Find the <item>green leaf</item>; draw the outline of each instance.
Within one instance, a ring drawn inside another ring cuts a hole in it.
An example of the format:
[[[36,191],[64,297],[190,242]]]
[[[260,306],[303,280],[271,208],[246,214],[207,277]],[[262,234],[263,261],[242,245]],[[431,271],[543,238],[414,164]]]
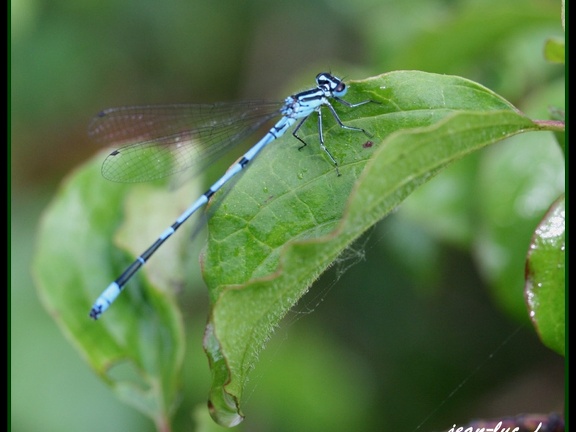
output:
[[[302,129],[304,138],[309,145],[298,152],[299,143],[287,135],[268,147],[250,169],[227,193],[225,200],[220,193],[213,200],[216,210],[209,222],[209,242],[203,258],[203,270],[213,304],[206,333],[205,346],[213,373],[211,397],[212,417],[221,424],[234,425],[244,418],[239,404],[244,386],[262,348],[281,319],[302,296],[313,282],[351,242],[397,206],[413,191],[451,163],[478,149],[518,133],[541,129],[507,102],[486,88],[462,78],[411,71],[400,71],[386,74],[364,81],[351,83],[347,100],[353,103],[368,99],[380,102],[356,108],[336,107],[344,123],[369,130],[374,136],[368,140],[362,133],[342,129],[325,115],[325,141],[340,166],[340,178],[318,146],[316,127],[312,121]]]
[[[527,258],[525,295],[529,310],[531,319],[543,343],[550,348],[562,355],[565,354],[565,218],[565,199],[563,194],[552,206],[535,231]]]
[[[134,248],[140,248],[142,243],[153,240],[155,234],[148,234],[151,225],[159,224],[157,214],[160,209],[169,218],[182,205],[183,193],[171,200],[150,186],[138,187],[116,184],[103,179],[99,170],[104,156],[100,155],[67,178],[45,213],[40,226],[33,268],[39,295],[44,305],[66,335],[94,370],[116,393],[120,398],[153,419],[157,425],[167,424],[178,399],[184,348],[184,340],[182,322],[170,288],[177,278],[177,272],[166,263],[178,264],[178,241],[166,247],[161,265],[151,263],[144,272],[154,282],[153,286],[137,278],[100,321],[92,321],[88,315],[92,304],[100,293],[136,255],[135,251],[128,257],[118,251],[112,240],[121,221],[127,217],[125,229],[117,238]],[[127,215],[121,210],[126,202]],[[152,228],[159,231],[160,225]]]

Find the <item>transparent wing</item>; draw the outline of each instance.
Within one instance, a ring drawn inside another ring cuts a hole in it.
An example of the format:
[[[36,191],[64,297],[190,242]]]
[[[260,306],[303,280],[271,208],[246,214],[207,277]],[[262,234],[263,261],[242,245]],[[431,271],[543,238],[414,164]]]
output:
[[[281,103],[274,103],[259,101],[246,101],[234,103],[157,105],[110,108],[95,116],[89,126],[89,135],[96,141],[105,145],[125,145],[111,153],[105,160],[102,167],[102,173],[105,178],[118,182],[142,182],[163,178],[188,169],[197,171],[211,163],[274,117],[280,116]]]

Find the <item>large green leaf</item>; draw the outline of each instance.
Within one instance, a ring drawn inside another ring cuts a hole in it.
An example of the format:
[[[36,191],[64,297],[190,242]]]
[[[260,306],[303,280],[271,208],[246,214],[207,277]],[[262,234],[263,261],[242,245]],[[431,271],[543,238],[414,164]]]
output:
[[[340,178],[319,147],[314,123],[305,129],[305,139],[310,145],[297,152],[298,142],[288,136],[271,145],[251,168],[249,174],[240,179],[222,201],[219,194],[215,198],[215,211],[209,223],[210,237],[203,259],[204,277],[209,286],[213,305],[206,333],[205,346],[213,371],[213,386],[211,394],[212,415],[220,424],[235,425],[244,418],[239,404],[244,386],[262,348],[281,319],[315,280],[352,241],[392,210],[417,187],[429,180],[443,168],[473,151],[518,133],[541,128],[518,112],[509,103],[482,86],[461,78],[410,71],[399,71],[351,84],[347,100],[354,102],[370,99],[380,102],[352,109],[337,107],[344,123],[368,129],[374,136],[368,140],[362,133],[340,129],[332,120],[326,128],[326,143],[340,164]]]

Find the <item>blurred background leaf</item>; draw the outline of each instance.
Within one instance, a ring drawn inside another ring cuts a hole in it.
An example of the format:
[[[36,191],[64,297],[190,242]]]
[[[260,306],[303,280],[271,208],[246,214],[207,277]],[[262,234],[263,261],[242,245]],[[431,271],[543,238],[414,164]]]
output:
[[[558,0],[271,1],[21,0],[11,2],[11,421],[13,431],[154,430],[154,424],[115,397],[93,374],[40,305],[29,271],[39,216],[61,181],[74,167],[89,159],[99,150],[86,136],[87,121],[103,107],[140,103],[205,102],[257,98],[279,99],[308,86],[317,72],[327,70],[356,79],[402,68],[459,75],[483,83],[533,118],[547,119],[549,106],[564,108],[564,66],[548,62],[543,55],[545,40],[564,37]],[[522,296],[523,263],[518,252],[528,250],[531,233],[564,187],[564,155],[551,133],[524,134],[464,159],[421,189],[363,239],[322,276],[273,337],[249,385],[244,410],[248,417],[239,430],[440,430],[475,417],[562,410],[564,401],[564,360],[542,344],[528,323],[527,309],[518,307],[518,295]],[[198,278],[198,267],[190,269],[189,286],[177,298],[187,313],[183,400],[177,413],[175,430],[192,430],[197,406],[205,408],[211,376],[202,350],[202,334],[208,310],[207,295]],[[202,240],[190,241],[190,263],[196,263]],[[505,255],[510,266],[494,269],[492,259]],[[227,161],[208,171],[207,180],[225,170]],[[522,271],[511,274],[510,268],[521,265]],[[466,379],[453,397],[448,397]]]

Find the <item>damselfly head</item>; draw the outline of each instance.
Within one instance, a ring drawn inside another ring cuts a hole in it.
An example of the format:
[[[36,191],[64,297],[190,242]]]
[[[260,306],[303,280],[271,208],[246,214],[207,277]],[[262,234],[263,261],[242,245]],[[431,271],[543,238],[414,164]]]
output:
[[[347,88],[344,82],[340,79],[334,76],[329,73],[321,73],[317,75],[316,80],[318,87],[334,96],[340,97],[345,95]]]

